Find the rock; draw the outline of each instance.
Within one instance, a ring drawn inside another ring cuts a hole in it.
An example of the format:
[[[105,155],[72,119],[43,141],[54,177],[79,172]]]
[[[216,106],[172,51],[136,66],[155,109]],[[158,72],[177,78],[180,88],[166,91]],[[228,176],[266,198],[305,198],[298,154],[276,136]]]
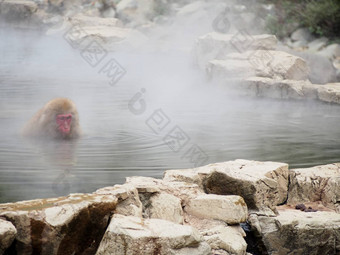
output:
[[[334,59],[338,57],[340,57],[340,44],[338,44],[334,43],[334,44],[329,45],[317,53],[318,54],[322,56],[326,57],[331,60]]]
[[[191,200],[186,204],[185,209],[186,212],[193,215],[197,217],[210,219],[221,220],[229,224],[236,224],[241,222],[245,222],[248,216],[247,206],[244,201],[242,197],[233,195],[226,196],[220,195],[209,194],[205,194],[197,197]]]
[[[206,73],[210,80],[211,79],[216,79],[224,81],[227,81],[231,79],[241,79],[254,76],[257,74],[248,61],[242,60],[212,60],[207,63],[206,68]]]
[[[239,230],[240,226],[227,226],[225,227],[219,226],[210,229],[202,233],[205,240],[209,244],[212,249],[214,253],[212,254],[223,254],[220,250],[227,252],[226,254],[233,254],[244,255],[246,254],[247,244],[244,239],[245,233]]]
[[[227,56],[228,59],[237,60],[242,60],[248,62],[254,70],[256,76],[273,78],[276,79],[302,80],[306,80],[308,76],[308,68],[306,62],[301,58],[282,51],[260,50],[254,51],[249,51],[242,53],[232,53]]]
[[[340,163],[336,164],[332,164],[312,167],[310,168],[294,169],[290,170],[290,184],[288,194],[288,199],[287,203],[291,205],[299,204],[307,202],[313,202],[320,201],[327,207],[335,210],[340,213]]]
[[[246,249],[247,245],[243,237],[247,236],[239,224],[228,226],[228,224],[224,222],[219,220],[215,220],[198,218],[192,215],[186,214],[185,222],[191,226],[199,230],[204,239],[204,240],[208,242],[212,249],[212,254],[221,254],[225,255],[234,254],[245,254]]]
[[[183,202],[190,200],[198,195],[203,194],[203,190],[200,189],[196,184],[181,182],[169,182],[149,177],[128,177],[126,182],[137,188],[140,195],[146,194],[145,199],[141,199],[147,202],[155,193],[165,193],[180,198]]]
[[[328,39],[324,37],[322,37],[317,39],[316,39],[312,41],[309,43],[308,44],[308,50],[314,52],[318,51],[324,47],[325,47],[328,41]]]
[[[4,0],[0,2],[0,26],[5,26],[6,28],[11,27],[22,29],[45,29],[46,26],[44,21],[48,15],[43,9],[39,9],[37,4],[33,1],[27,0]]]
[[[82,14],[78,14],[74,16],[73,16],[68,19],[69,23],[73,25],[78,25],[82,27],[95,26],[115,27],[123,27],[123,23],[118,19],[114,18],[107,18],[95,17],[87,16]]]
[[[278,209],[279,215],[275,217],[257,216],[253,215],[250,218],[250,222],[253,227],[257,225],[256,229],[262,237],[262,240],[267,250],[266,254],[309,254],[313,255],[326,254],[339,254],[340,250],[340,214],[333,212],[304,212],[297,210],[282,210]]]
[[[118,27],[98,26],[86,26],[82,27],[77,25],[75,25],[68,28],[64,35],[65,40],[74,48],[82,50],[84,55],[85,53],[94,51],[90,47],[95,47],[100,57],[109,51],[114,51],[126,47],[137,47],[143,44],[147,41],[147,37],[142,34],[136,30]]]
[[[178,189],[167,186],[163,181],[158,179],[145,177],[127,177],[127,183],[136,187],[139,193],[140,200],[142,201],[143,209],[143,217],[148,218],[154,218],[167,220],[179,224],[183,224],[183,212],[181,203],[181,199],[172,194],[179,194],[174,190],[179,190]]]
[[[251,161],[247,160],[236,160],[221,163],[211,164],[199,168],[183,170],[183,175],[187,178],[193,176],[191,182],[196,183],[205,190],[206,193],[222,195],[238,195],[243,197],[249,209],[260,210],[267,211],[268,208],[275,209],[276,205],[281,204],[287,200],[288,186],[288,165],[284,163]],[[176,181],[177,178],[182,179],[178,171],[169,170],[165,172],[165,179]]]
[[[333,103],[340,104],[340,83],[330,83],[319,87],[318,90],[318,96],[319,100],[330,103]]]
[[[270,98],[285,99],[318,99],[318,88],[321,86],[312,84],[308,81],[304,81],[286,80],[278,80],[269,78],[257,77],[251,77],[244,80],[240,85],[242,89],[250,91],[248,94],[253,96]]]
[[[38,8],[37,4],[33,1],[25,0],[4,0],[0,2],[0,10],[1,18],[3,18],[7,21],[20,21],[29,19],[37,10]]]
[[[160,193],[162,194],[156,194],[152,196],[151,197],[149,203],[149,208],[144,211],[146,211],[149,218],[153,218],[166,220],[171,221],[178,224],[183,224],[183,212],[180,199],[172,195],[164,193]]]
[[[307,43],[313,40],[314,38],[310,31],[306,28],[299,28],[291,34],[291,39],[294,41],[300,41],[307,45]]]
[[[133,26],[141,25],[148,22],[149,21],[154,17],[156,16],[155,11],[155,1],[153,0],[121,0],[116,6],[116,12],[119,19],[126,23],[130,23],[132,27]]]
[[[306,63],[309,69],[308,78],[312,83],[317,84],[324,84],[337,81],[336,80],[336,72],[334,67],[329,59],[318,54],[307,52],[303,52],[291,51],[291,54],[298,56],[303,59]]]
[[[121,185],[116,185],[112,187],[107,187],[100,189],[95,192],[95,194],[106,195],[110,195],[114,196],[118,198],[118,203],[114,211],[114,213],[120,214],[122,215],[131,216],[142,217],[142,204],[139,198],[139,195],[137,189],[133,186],[128,184],[125,184]]]
[[[308,76],[308,68],[306,63],[303,59],[281,51],[258,50],[256,51],[249,51],[242,53],[234,53],[228,54],[226,60],[212,60],[207,65],[206,71],[209,77],[225,80],[225,79],[246,78],[254,76],[265,77],[276,79],[302,80],[306,80]]]
[[[4,253],[9,246],[10,248],[10,246],[14,240],[17,234],[17,230],[16,229],[11,222],[1,219],[0,220],[0,254],[4,254]]]
[[[206,243],[198,232],[198,231],[189,226],[184,226],[167,221],[158,219],[144,219],[130,216],[114,215],[112,218],[98,249],[96,254],[99,255],[110,254],[121,255],[130,254],[142,254],[146,255],[151,254],[168,255],[184,255],[195,254],[199,255],[210,254],[210,246]]]
[[[255,35],[243,34],[239,33],[237,34],[227,34],[212,32],[198,38],[195,43],[193,50],[195,61],[200,68],[204,69],[209,61],[216,59],[225,59],[229,53],[236,52],[243,52],[249,50],[255,50],[260,49],[271,50],[275,49],[277,42],[277,38],[273,35],[269,35],[265,34],[261,35]]]
[[[192,3],[190,3],[182,7],[177,13],[178,16],[185,16],[193,14],[200,11],[201,10],[205,8],[206,4],[204,2],[200,1],[196,1]]]
[[[110,195],[88,194],[72,194],[66,197],[46,199],[40,199],[0,205],[0,217],[9,221],[15,226],[17,233],[15,244],[15,250],[17,254],[30,254],[33,252],[41,254],[90,254],[95,252],[108,224],[109,218],[118,203],[118,199],[114,196]]]

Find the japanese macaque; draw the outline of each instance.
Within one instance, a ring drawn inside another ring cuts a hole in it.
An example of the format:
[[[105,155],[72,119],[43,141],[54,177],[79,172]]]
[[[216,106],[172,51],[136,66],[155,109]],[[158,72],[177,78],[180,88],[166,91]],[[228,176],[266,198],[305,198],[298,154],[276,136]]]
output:
[[[24,128],[22,132],[23,135],[29,137],[43,137],[61,139],[71,139],[79,137],[81,134],[79,123],[79,118],[77,110],[75,104],[70,100],[66,98],[56,98],[50,101],[31,118]]]

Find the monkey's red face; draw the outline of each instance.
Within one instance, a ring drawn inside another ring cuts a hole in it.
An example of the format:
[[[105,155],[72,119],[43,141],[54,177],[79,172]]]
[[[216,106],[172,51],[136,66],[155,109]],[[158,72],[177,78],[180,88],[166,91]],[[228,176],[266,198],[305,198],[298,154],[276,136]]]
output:
[[[71,127],[72,118],[72,114],[58,114],[56,118],[56,122],[58,127],[58,131],[64,136],[66,136],[70,133]]]

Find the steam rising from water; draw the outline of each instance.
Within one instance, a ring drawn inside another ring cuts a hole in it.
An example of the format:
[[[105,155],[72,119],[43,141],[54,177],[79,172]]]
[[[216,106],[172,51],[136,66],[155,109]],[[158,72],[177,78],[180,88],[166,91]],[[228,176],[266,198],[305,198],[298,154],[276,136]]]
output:
[[[138,175],[160,177],[165,169],[190,168],[195,165],[182,155],[193,145],[199,146],[208,158],[203,164],[239,158],[288,162],[293,167],[310,166],[338,161],[340,152],[339,131],[339,107],[311,102],[279,101],[260,99],[241,98],[230,95],[228,89],[208,81],[203,73],[194,68],[189,49],[197,36],[211,30],[211,17],[204,19],[198,16],[197,20],[203,20],[203,24],[192,22],[190,26],[183,26],[180,20],[166,30],[161,28],[142,49],[110,53],[128,72],[115,86],[110,86],[107,77],[98,73],[98,68],[93,68],[81,58],[79,51],[72,49],[60,35],[46,37],[32,31],[21,31],[1,28],[0,33],[0,90],[0,202],[63,195],[72,192],[91,192],[98,188],[124,182],[125,176]],[[77,104],[80,115],[80,121],[85,134],[79,141],[35,142],[22,139],[19,135],[20,129],[27,120],[48,101],[56,97],[69,97]],[[184,147],[175,152],[164,142],[165,137],[177,125],[189,139]],[[169,120],[169,124],[157,134],[145,123],[156,110],[161,110]],[[136,115],[128,107],[130,100],[140,91],[145,104],[145,111]]]

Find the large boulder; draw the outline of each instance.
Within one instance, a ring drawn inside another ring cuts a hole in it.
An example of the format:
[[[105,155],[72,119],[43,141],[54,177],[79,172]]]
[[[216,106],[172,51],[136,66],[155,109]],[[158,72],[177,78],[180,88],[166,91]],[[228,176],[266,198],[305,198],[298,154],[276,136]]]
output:
[[[183,224],[183,212],[181,203],[181,199],[177,198],[177,197],[170,194],[164,193],[160,193],[154,195],[150,197],[149,201],[145,203],[145,207],[146,207],[144,211],[146,216],[149,218],[154,218],[166,220],[171,221],[178,224]]]
[[[67,42],[74,48],[82,50],[82,55],[97,53],[99,59],[103,55],[107,54],[107,51],[114,51],[126,47],[137,47],[144,44],[147,40],[146,36],[136,30],[125,28],[120,27],[103,25],[93,26],[94,25],[86,26],[82,26],[77,24],[75,24],[67,27],[66,32],[64,32],[64,37]]]
[[[10,247],[10,246],[14,240],[17,234],[17,231],[13,224],[11,222],[1,219],[0,220],[0,254],[3,254],[6,250],[6,249]]]
[[[189,214],[202,218],[220,220],[225,222],[229,224],[235,224],[245,222],[248,216],[247,206],[244,201],[242,197],[234,195],[225,196],[223,195],[205,194],[197,197],[189,201],[185,207],[185,211]]]
[[[120,214],[122,215],[131,216],[142,217],[143,206],[139,198],[139,194],[137,188],[132,185],[126,184],[122,184],[124,185],[117,185],[103,188],[99,189],[95,192],[95,194],[104,195],[109,195],[114,196],[118,198],[118,203],[114,211],[114,213]]]
[[[307,80],[298,80],[300,81],[292,80],[282,80],[274,79],[263,77],[250,77],[241,82],[239,85],[241,89],[246,91],[248,95],[262,97],[282,99],[318,99],[318,90],[321,86],[312,84]]]
[[[146,0],[121,0],[116,6],[116,10],[118,18],[122,20],[126,23],[129,23],[129,26],[133,26],[142,25],[148,23],[153,18],[158,15],[160,10],[158,8],[164,7],[164,1]]]
[[[340,44],[334,43],[327,46],[318,52],[316,53],[322,56],[326,57],[330,60],[332,60],[338,57],[340,57]]]
[[[80,25],[81,27],[92,26],[97,26],[116,27],[123,27],[123,23],[118,19],[114,18],[105,18],[89,16],[81,14],[77,14],[67,19],[70,24],[76,25]]]
[[[309,168],[298,169],[294,169],[290,170],[290,182],[288,195],[288,199],[287,203],[293,205],[308,202],[314,202],[321,201],[325,206],[335,210],[340,213],[340,163],[336,163],[338,164],[333,164],[317,166]]]
[[[340,83],[331,83],[321,86],[319,86],[318,91],[318,96],[319,100],[330,103],[333,103],[340,104]]]
[[[250,216],[249,221],[252,227],[257,234],[262,236],[262,241],[266,250],[261,252],[264,254],[308,254],[312,255],[327,254],[340,254],[340,214],[333,212],[322,211],[314,212],[305,212],[297,210],[287,209],[278,209],[279,213],[276,217],[258,216],[254,214]]]
[[[206,231],[202,232],[203,236],[206,241],[210,246],[214,252],[213,254],[224,254],[226,255],[231,254],[244,255],[246,254],[247,244],[244,238],[245,234],[244,233],[240,227],[230,226],[218,226],[216,227],[212,227]]]
[[[200,68],[204,69],[209,61],[216,59],[226,59],[228,54],[234,52],[242,52],[250,50],[272,50],[276,48],[277,38],[273,35],[269,35],[265,34],[261,35],[239,34],[225,34],[216,32],[212,32],[198,38],[195,43],[193,50],[195,61]]]
[[[243,77],[245,78],[253,76],[265,77],[275,79],[302,80],[306,80],[308,76],[308,68],[306,62],[301,58],[282,51],[262,50],[256,50],[254,51],[248,51],[241,53],[232,53],[227,55],[225,60],[212,60],[207,65],[206,71],[210,77],[219,77],[223,79],[229,79],[239,77]]]
[[[34,13],[38,10],[38,6],[37,5],[34,1],[26,0],[4,0],[0,2],[0,14],[3,19],[10,22],[15,21],[26,21],[31,18]]]
[[[300,28],[296,30],[291,34],[291,38],[293,42],[299,42],[299,46],[307,46],[307,44],[313,40],[314,40],[314,36],[311,33],[308,28]]]
[[[298,56],[304,60],[309,69],[308,78],[312,83],[319,84],[324,84],[334,82],[336,82],[336,71],[332,63],[333,62],[326,57],[325,57],[319,54],[307,52],[291,51],[290,53],[294,55]]]
[[[201,167],[193,169],[181,170],[169,170],[165,172],[164,179],[169,181],[184,180],[188,182],[195,183],[202,187],[206,193],[222,195],[238,195],[243,197],[249,209],[272,213],[269,209],[274,210],[276,205],[286,202],[288,191],[288,165],[284,163],[251,161],[247,160],[236,160],[226,162],[211,164]]]
[[[30,254],[34,253],[41,254],[90,254],[95,252],[104,233],[110,217],[116,207],[118,200],[116,196],[109,195],[89,194],[72,194],[66,197],[46,199],[39,199],[35,200],[4,204],[0,204],[0,217],[5,219],[13,224],[17,231],[17,235],[15,239],[15,245],[14,249],[17,254]]]
[[[43,9],[38,8],[38,4],[34,1],[26,0],[4,0],[0,2],[0,26],[20,28],[21,29],[45,29],[44,21],[48,15]]]
[[[191,227],[177,224],[168,221],[157,219],[146,219],[129,216],[123,216],[118,214],[113,216],[97,251],[97,255],[113,254],[117,255],[134,254],[154,255],[152,254],[167,255],[187,255],[192,254],[203,255],[207,255],[211,253],[210,247],[203,239],[199,232]]]

